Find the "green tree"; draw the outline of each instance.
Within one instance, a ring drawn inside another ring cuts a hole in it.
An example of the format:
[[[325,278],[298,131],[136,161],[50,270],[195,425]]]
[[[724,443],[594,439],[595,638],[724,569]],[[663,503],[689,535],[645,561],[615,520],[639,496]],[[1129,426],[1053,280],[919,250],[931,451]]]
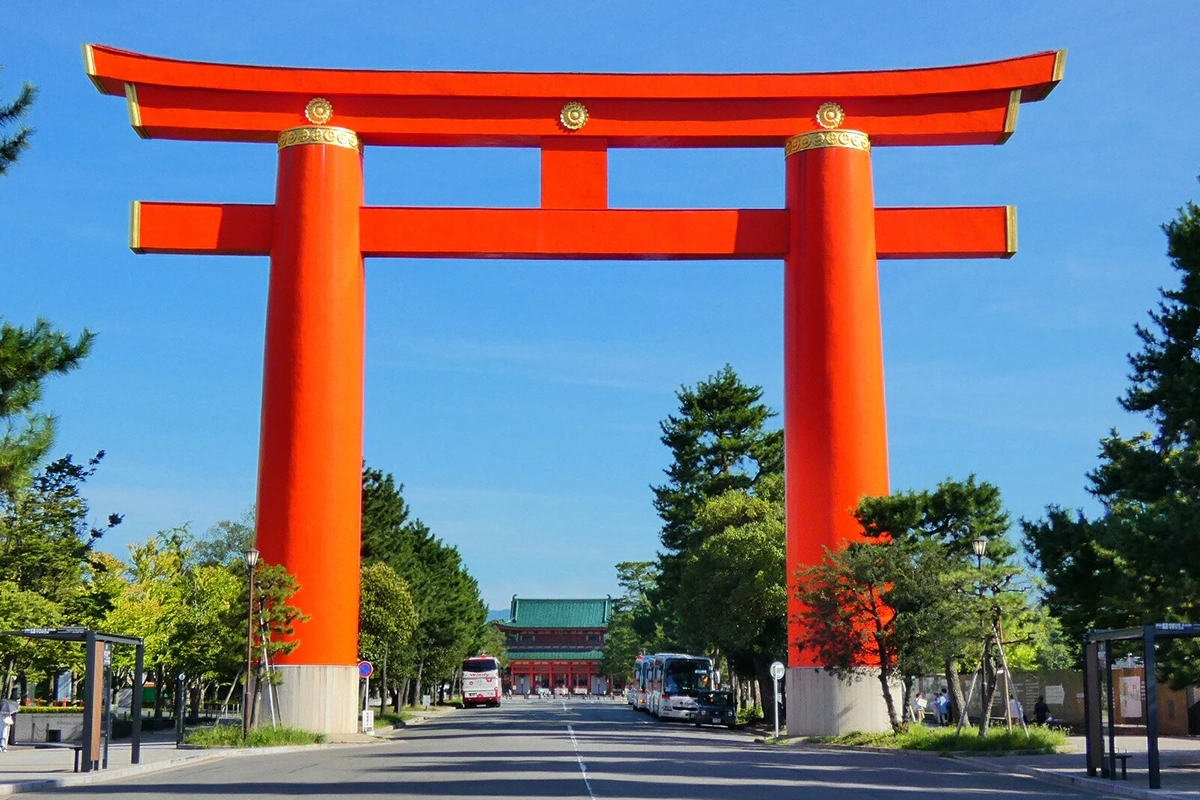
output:
[[[887,496],[864,498],[855,513],[866,541],[851,543],[843,550],[827,554],[823,564],[800,571],[802,646],[811,649],[821,662],[846,676],[860,674],[867,665],[880,668],[879,677],[893,727],[898,728],[908,706],[907,697],[912,678],[946,670],[956,709],[966,706],[958,674],[961,667],[983,666],[982,696],[985,707],[991,708],[998,685],[997,659],[1000,646],[1026,642],[1035,612],[1028,604],[1029,579],[1015,557],[1018,549],[1008,540],[1009,519],[997,487],[971,476],[965,481],[944,480],[934,491],[900,491]],[[892,680],[904,679],[904,702],[897,708],[891,693]],[[987,545],[981,567],[976,565],[972,545],[979,538]],[[986,713],[980,723],[986,729]]]
[[[1171,265],[1179,277],[1179,288],[1160,290],[1161,299],[1147,326],[1136,326],[1142,349],[1130,356],[1131,385],[1120,401],[1125,410],[1145,415],[1152,429],[1125,438],[1115,429],[1101,442],[1100,465],[1087,476],[1089,490],[1102,504],[1102,514],[1095,520],[1053,505],[1044,519],[1023,523],[1026,551],[1045,575],[1047,605],[1060,621],[1077,659],[1083,634],[1095,628],[1114,628],[1168,621],[1194,621],[1200,617],[1200,457],[1200,208],[1188,201],[1164,228]],[[1174,686],[1193,685],[1200,680],[1196,645],[1174,642],[1163,650],[1159,668]]]
[[[388,564],[375,563],[362,566],[360,597],[359,644],[360,656],[380,666],[379,680],[386,691],[381,691],[381,714],[388,690],[396,683],[394,675],[403,673],[404,667],[412,664],[413,639],[419,620],[416,608],[407,583]]]
[[[198,563],[192,549],[193,537],[185,526],[159,532],[145,542],[131,544],[123,591],[114,600],[104,626],[111,632],[137,636],[144,639],[147,670],[153,673],[158,687],[178,673],[186,673],[194,711],[205,688],[218,683],[232,684],[245,666],[246,628],[249,613],[246,568],[241,560],[216,565]],[[281,566],[260,563],[254,573],[256,603],[253,648],[257,664],[264,649],[270,658],[293,651],[300,644],[293,636],[295,622],[306,619],[290,601],[298,587],[294,578]],[[120,666],[130,670],[129,653],[119,653]],[[156,706],[156,716],[161,716],[161,703]]]
[[[192,546],[194,558],[197,563],[204,565],[221,565],[244,559],[244,552],[255,544],[256,507],[252,505],[241,514],[237,520],[221,520],[213,524],[202,536],[195,539]]]
[[[650,599],[657,583],[658,571],[653,561],[627,561],[616,564],[617,582],[622,588],[622,594],[613,601],[613,608],[605,638],[605,648],[600,670],[605,674],[628,681],[633,677],[633,664],[639,654],[659,650],[661,635]]]
[[[11,133],[6,132],[18,124],[32,105],[37,93],[36,87],[26,81],[18,97],[10,103],[0,103],[0,175],[6,175],[9,167],[16,162],[22,150],[28,147],[33,130],[27,126],[21,125]]]
[[[0,580],[12,581],[19,589],[35,592],[56,603],[77,618],[86,611],[77,605],[86,590],[84,575],[97,542],[106,531],[120,524],[122,517],[111,513],[102,527],[89,524],[89,506],[82,492],[84,484],[95,472],[104,455],[102,451],[85,464],[76,464],[70,455],[58,459],[32,475],[29,485],[6,495],[0,494]]]
[[[782,430],[766,431],[764,425],[776,414],[761,402],[762,388],[744,384],[728,364],[722,370],[691,387],[683,386],[676,393],[679,410],[660,423],[661,441],[672,453],[672,464],[666,469],[667,483],[653,487],[655,508],[663,522],[660,538],[663,549],[659,559],[660,574],[651,600],[667,639],[678,639],[681,576],[689,557],[703,545],[706,532],[695,519],[706,502],[730,491],[749,491],[762,476],[782,473],[783,447]]]
[[[55,421],[51,415],[35,410],[43,396],[47,379],[55,374],[64,374],[78,368],[83,358],[89,353],[94,336],[86,328],[74,342],[43,319],[38,319],[32,328],[24,328],[0,321],[0,493],[11,502],[16,491],[27,486],[33,471],[43,461],[53,444]]]
[[[786,657],[786,547],[784,493],[782,475],[763,476],[754,490],[731,490],[707,501],[697,512],[696,525],[704,542],[684,563],[679,595],[681,628],[687,640],[700,643],[705,651],[726,660],[738,676],[756,678],[763,689],[772,684],[768,669],[772,661]]]
[[[415,604],[419,620],[413,639],[413,661],[404,675],[409,697],[416,698],[422,690],[454,676],[464,658],[476,652],[484,634],[487,609],[480,596],[476,580],[468,573],[456,548],[448,546],[435,536],[421,520],[412,516],[402,493],[403,485],[397,483],[392,475],[369,467],[363,467],[362,552],[364,563],[385,563],[407,582]],[[404,700],[402,692],[393,696],[396,707]]]

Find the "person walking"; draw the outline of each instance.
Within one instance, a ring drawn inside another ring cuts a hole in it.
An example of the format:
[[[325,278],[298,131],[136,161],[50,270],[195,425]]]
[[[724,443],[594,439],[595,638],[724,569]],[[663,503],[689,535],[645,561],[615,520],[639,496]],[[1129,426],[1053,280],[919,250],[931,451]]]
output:
[[[15,722],[15,719],[12,713],[6,713],[0,720],[0,751],[7,753],[11,730]]]

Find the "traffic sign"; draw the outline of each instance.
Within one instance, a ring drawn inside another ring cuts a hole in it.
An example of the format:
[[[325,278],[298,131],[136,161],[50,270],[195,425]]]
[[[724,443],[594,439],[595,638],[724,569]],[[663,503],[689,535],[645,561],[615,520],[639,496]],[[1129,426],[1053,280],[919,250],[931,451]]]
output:
[[[782,679],[785,674],[785,667],[783,663],[775,660],[770,666],[770,673],[773,678],[777,680]]]
[[[359,661],[358,667],[358,671],[361,678],[369,678],[373,673],[373,665],[368,661]]]

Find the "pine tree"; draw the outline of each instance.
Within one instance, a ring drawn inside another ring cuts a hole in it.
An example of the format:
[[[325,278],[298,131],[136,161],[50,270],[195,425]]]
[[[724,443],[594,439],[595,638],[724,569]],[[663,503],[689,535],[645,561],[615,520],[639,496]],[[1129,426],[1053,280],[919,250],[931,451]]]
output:
[[[663,550],[659,559],[660,576],[650,598],[660,627],[667,639],[681,644],[678,617],[681,583],[685,564],[698,553],[708,534],[696,518],[707,501],[730,491],[751,491],[762,477],[783,472],[783,430],[766,431],[763,426],[776,414],[761,402],[762,388],[744,384],[728,363],[721,371],[697,383],[695,387],[682,386],[676,393],[680,410],[660,423],[662,443],[671,450],[673,461],[665,471],[669,480],[664,485],[653,487],[655,508],[664,523],[660,535]]]
[[[695,521],[696,514],[705,501],[729,490],[749,490],[761,475],[782,472],[783,458],[782,430],[766,432],[762,426],[776,414],[761,402],[762,388],[744,384],[727,363],[721,371],[700,382],[693,388],[685,386],[678,389],[679,412],[660,423],[661,440],[672,452],[673,462],[665,471],[669,479],[666,484],[652,488],[655,495],[654,507],[664,522],[661,534],[662,545],[670,552],[686,551],[700,546]]]
[[[22,150],[29,146],[29,139],[33,132],[31,128],[24,126],[19,127],[10,135],[5,135],[4,130],[15,124],[26,115],[36,96],[38,90],[31,84],[25,83],[21,92],[15,100],[7,104],[0,103],[0,175],[5,175],[9,166],[16,162]]]
[[[1102,517],[1091,521],[1082,513],[1051,506],[1045,520],[1023,523],[1027,550],[1045,573],[1050,610],[1061,619],[1068,639],[1078,642],[1087,631],[1097,627],[1117,627],[1167,621],[1200,620],[1200,208],[1190,202],[1181,208],[1176,219],[1164,225],[1172,267],[1180,274],[1179,289],[1161,289],[1161,301],[1150,315],[1151,325],[1135,327],[1143,348],[1130,357],[1132,384],[1120,402],[1129,411],[1146,414],[1154,430],[1123,438],[1115,429],[1101,443],[1100,465],[1088,475],[1089,491],[1103,503]],[[1200,679],[1200,667],[1166,653],[1164,671],[1176,685]],[[1187,645],[1171,645],[1177,653]]]
[[[45,457],[54,441],[54,417],[34,410],[42,398],[47,377],[57,374],[64,374],[77,368],[90,349],[94,334],[85,329],[74,342],[43,319],[38,319],[31,329],[0,322],[0,494],[11,499],[14,491],[28,484],[33,470]]]

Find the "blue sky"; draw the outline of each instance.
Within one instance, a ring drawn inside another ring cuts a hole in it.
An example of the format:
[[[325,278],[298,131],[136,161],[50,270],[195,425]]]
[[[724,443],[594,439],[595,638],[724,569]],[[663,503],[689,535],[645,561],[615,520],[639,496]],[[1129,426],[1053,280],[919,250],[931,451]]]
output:
[[[1010,261],[884,262],[880,268],[893,487],[921,487],[972,472],[1001,486],[1014,516],[1036,517],[1048,503],[1091,508],[1083,477],[1109,427],[1132,433],[1144,424],[1119,409],[1134,330],[1171,276],[1159,227],[1183,201],[1200,197],[1200,5],[1190,1],[1147,3],[617,3],[39,2],[8,2],[0,38],[0,98],[14,97],[23,79],[40,85],[33,146],[0,185],[0,316],[20,324],[44,316],[71,332],[86,326],[100,334],[85,368],[50,385],[46,406],[60,417],[58,452],[109,454],[88,489],[95,515],[124,512],[126,521],[104,544],[116,552],[162,528],[189,522],[196,531],[240,514],[254,498],[267,268],[262,258],[136,256],[126,248],[129,200],[272,202],[275,146],[142,141],[129,128],[123,101],[100,96],[83,74],[79,44],[93,42],[182,59],[302,66],[414,69],[673,72],[794,72],[915,67],[989,60],[1067,47],[1066,79],[1044,103],[1023,106],[1016,135],[1003,147],[874,150],[875,188],[878,205],[1018,205],[1021,251]],[[656,426],[675,406],[673,391],[730,364],[782,409],[782,267],[780,263],[539,263],[375,260],[368,263],[365,457],[403,482],[414,511],[461,551],[492,607],[507,607],[509,597],[615,594],[613,562],[654,556],[658,527],[649,489],[669,461]],[[783,201],[783,153],[763,151],[613,151],[609,202],[621,207],[779,207]],[[367,149],[366,193],[369,204],[536,206],[539,186],[536,150]]]

